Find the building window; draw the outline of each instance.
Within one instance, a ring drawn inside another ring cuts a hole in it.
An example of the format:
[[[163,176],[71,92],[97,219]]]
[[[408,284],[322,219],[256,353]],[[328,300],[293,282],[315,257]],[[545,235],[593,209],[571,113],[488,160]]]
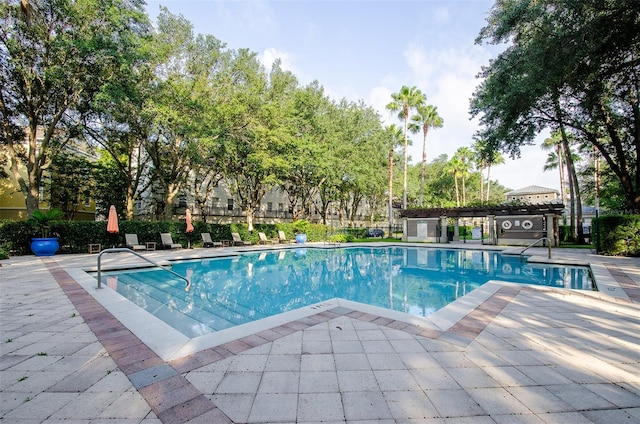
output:
[[[213,197],[211,201],[211,206],[214,208],[220,207],[219,206],[220,199],[217,197]]]
[[[234,200],[232,199],[228,199],[228,203],[227,208],[230,212],[231,211],[234,209]]]
[[[88,195],[84,197],[84,205],[85,207],[89,207],[91,202],[90,195],[89,197]]]
[[[178,205],[178,207],[182,208],[186,208],[187,206],[187,200],[186,195],[183,194],[179,196]]]
[[[284,204],[282,203],[278,203],[278,210],[280,211],[284,211]]]
[[[273,204],[272,202],[268,202],[267,205],[267,210],[268,212],[272,212],[273,210]]]

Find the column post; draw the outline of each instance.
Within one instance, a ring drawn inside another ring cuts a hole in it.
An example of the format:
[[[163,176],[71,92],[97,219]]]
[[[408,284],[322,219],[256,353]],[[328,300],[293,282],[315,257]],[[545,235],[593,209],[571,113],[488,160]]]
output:
[[[495,245],[497,244],[495,227],[495,215],[488,215],[488,238],[488,244],[491,245]]]
[[[555,233],[555,221],[554,223],[555,215],[553,214],[545,214],[546,226],[546,237],[550,240],[549,243],[552,246],[557,246],[556,240],[558,240],[558,238]]]
[[[459,233],[459,218],[456,217],[454,223],[454,228],[453,241],[458,241],[460,240]]]
[[[442,216],[440,217],[441,227],[441,231],[440,242],[443,243],[448,243],[447,228],[447,216]]]

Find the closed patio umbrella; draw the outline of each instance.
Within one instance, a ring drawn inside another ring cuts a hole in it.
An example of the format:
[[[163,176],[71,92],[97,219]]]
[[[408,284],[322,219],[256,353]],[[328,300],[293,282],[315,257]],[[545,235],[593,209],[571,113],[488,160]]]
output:
[[[186,232],[189,233],[193,232],[194,230],[194,228],[192,224],[192,218],[190,210],[187,209],[186,212]]]
[[[112,234],[117,233],[119,232],[118,221],[118,219],[115,206],[111,204],[108,216],[107,227],[107,232]]]
[[[111,204],[109,211],[107,223],[107,232],[110,234],[116,234],[119,232],[118,219],[115,206]],[[115,247],[115,244],[114,246],[111,247]]]
[[[185,230],[187,234],[191,234],[194,230],[194,228],[192,224],[192,218],[191,213],[189,209],[187,209],[186,212],[186,230]],[[191,241],[189,236],[188,239],[188,248],[191,248],[190,241]]]

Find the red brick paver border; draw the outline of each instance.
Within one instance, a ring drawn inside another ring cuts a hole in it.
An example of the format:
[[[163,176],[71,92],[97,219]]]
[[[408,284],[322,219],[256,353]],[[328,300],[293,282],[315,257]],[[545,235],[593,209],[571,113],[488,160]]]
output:
[[[636,303],[640,303],[640,286],[628,275],[619,267],[615,265],[605,265],[611,274],[618,283],[623,290],[632,301]]]

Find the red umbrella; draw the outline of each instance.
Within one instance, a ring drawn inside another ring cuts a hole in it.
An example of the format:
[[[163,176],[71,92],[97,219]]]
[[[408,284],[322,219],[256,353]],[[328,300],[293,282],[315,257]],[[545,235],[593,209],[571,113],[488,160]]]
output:
[[[118,233],[119,231],[118,223],[118,219],[115,206],[111,204],[108,216],[107,227],[107,232],[110,233]]]
[[[194,230],[194,228],[192,224],[192,218],[190,210],[187,209],[186,212],[186,232],[189,233],[193,232]]]

